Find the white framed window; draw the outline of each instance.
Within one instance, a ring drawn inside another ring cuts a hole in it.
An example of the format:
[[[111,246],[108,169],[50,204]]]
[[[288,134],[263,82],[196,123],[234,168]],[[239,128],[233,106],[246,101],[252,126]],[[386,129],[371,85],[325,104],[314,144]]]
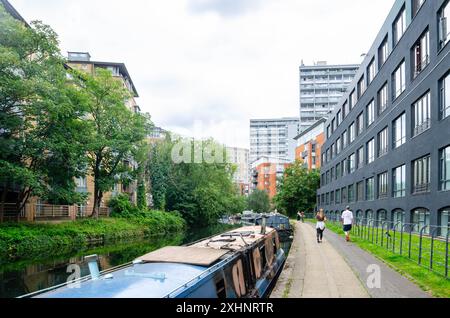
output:
[[[384,172],[386,173],[379,174],[378,177],[378,198],[384,198],[388,197],[388,172]]]
[[[378,110],[379,114],[381,114],[387,109],[388,103],[388,85],[386,82],[383,87],[378,91]]]
[[[364,163],[364,146],[363,146],[359,148],[357,152],[357,168],[359,169],[363,167]]]
[[[396,198],[405,197],[406,193],[406,165],[401,165],[403,166],[398,167],[393,170],[393,194],[394,198]]]
[[[381,131],[378,135],[378,157],[380,157],[384,155],[388,152],[388,127],[387,127]]]
[[[439,31],[439,47],[440,49],[444,47],[448,42],[450,38],[450,29],[449,25],[450,11],[450,1],[447,1],[442,7],[438,13]]]
[[[413,193],[422,193],[430,191],[431,179],[431,158],[429,155],[422,158],[418,159],[413,162]]]
[[[450,146],[440,150],[440,189],[441,191],[445,191],[450,190]]]
[[[367,143],[367,164],[374,162],[375,158],[375,141],[376,140],[372,139]]]
[[[403,7],[393,24],[393,41],[394,46],[399,42],[406,30],[406,12],[405,7]]]
[[[366,200],[369,201],[373,201],[375,198],[375,192],[374,194],[375,187],[374,178],[370,178],[366,180]]]
[[[413,136],[416,136],[428,130],[431,126],[431,96],[430,91],[423,96],[419,100],[413,104],[412,110],[413,116]]]
[[[392,77],[393,93],[394,100],[396,99],[405,91],[406,87],[406,74],[405,61],[402,61],[402,62],[397,68],[394,72]]]
[[[350,144],[354,142],[356,138],[356,130],[355,123],[352,123],[349,128],[349,142]]]
[[[450,116],[450,72],[442,78],[439,83],[439,93],[440,115],[440,119],[444,119]]]
[[[356,122],[357,128],[357,134],[358,136],[362,134],[363,134],[364,130],[364,115],[362,112],[357,118]]]
[[[405,144],[406,140],[406,115],[404,112],[401,116],[396,119],[393,123],[393,148],[395,149]]]
[[[389,48],[388,37],[387,35],[381,44],[378,50],[379,68],[380,70],[383,65],[384,65],[388,58],[390,53],[389,52]]]
[[[367,127],[368,127],[374,123],[375,119],[375,102],[373,99],[366,108],[367,123]]]
[[[413,78],[417,77],[430,62],[430,50],[429,31],[427,30],[419,39],[414,46],[412,51],[413,55],[413,61],[414,65],[413,72]]]
[[[374,60],[373,58],[369,65],[367,69],[367,85],[370,85],[374,79],[377,73],[375,62],[375,58]]]

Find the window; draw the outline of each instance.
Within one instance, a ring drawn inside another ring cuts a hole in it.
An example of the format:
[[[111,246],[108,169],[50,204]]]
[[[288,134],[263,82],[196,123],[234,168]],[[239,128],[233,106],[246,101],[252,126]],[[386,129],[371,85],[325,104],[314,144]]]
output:
[[[417,77],[422,71],[430,62],[430,50],[429,31],[427,30],[419,39],[414,46],[412,51],[413,57],[414,68],[413,69],[413,78]]]
[[[445,191],[450,190],[450,146],[449,146],[441,150],[440,151],[440,189],[441,191]]]
[[[406,193],[406,166],[404,165],[393,170],[393,197],[396,198],[405,197]]]
[[[374,192],[374,178],[370,178],[366,180],[366,200],[368,201],[372,201],[375,199]]]
[[[450,227],[450,208],[448,208],[441,210],[439,213],[439,218],[440,234],[438,234],[442,237],[447,237]]]
[[[336,129],[336,121],[337,120],[333,119],[331,125],[331,132],[333,133]]]
[[[354,89],[350,95],[350,109],[353,109],[355,106],[357,102],[357,96],[355,91]]]
[[[335,195],[333,190],[330,194],[330,204],[333,205],[334,203],[334,199],[335,199],[334,195]]]
[[[330,193],[326,193],[326,205],[329,205],[330,203]]]
[[[393,89],[392,89],[394,100],[396,99],[405,91],[406,87],[406,75],[405,62],[403,61],[397,68],[393,74],[392,79],[392,81]]]
[[[425,1],[426,0],[413,0],[413,16],[415,16],[418,12],[422,5]]]
[[[381,131],[378,135],[378,157],[380,157],[384,155],[388,152],[388,127],[385,128],[385,129]]]
[[[379,174],[378,177],[378,198],[380,199],[387,198],[388,196],[388,172],[384,172],[386,173]]]
[[[426,209],[416,209],[412,211],[412,214],[411,219],[413,224],[415,225],[413,231],[418,232],[420,232],[423,228],[424,230],[423,234],[429,234],[430,216],[430,212]]]
[[[338,156],[341,152],[342,148],[342,143],[340,138],[339,137],[336,141],[336,153]]]
[[[356,158],[355,154],[353,154],[349,156],[349,173],[352,173],[356,171]]]
[[[347,131],[344,131],[344,132],[341,137],[342,141],[342,149],[345,149],[347,147],[348,143],[348,136]]]
[[[357,189],[356,187],[357,195],[357,201],[359,202],[364,201],[365,194],[364,189],[364,182],[360,181],[362,182],[357,183]]]
[[[350,144],[354,142],[356,137],[355,123],[353,123],[350,125],[349,132],[349,142]]]
[[[334,167],[332,168],[331,169],[331,178],[330,182],[334,182],[333,181],[335,178],[335,171]]]
[[[332,160],[335,156],[336,152],[336,144],[333,143],[331,147],[331,158]]]
[[[343,204],[347,202],[347,188],[345,187],[341,189],[341,203]]]
[[[327,138],[330,138],[331,136],[331,128],[330,124],[327,128]]]
[[[358,149],[357,154],[357,168],[359,169],[363,167],[364,163],[364,147],[362,147]]]
[[[396,119],[393,123],[393,145],[394,149],[395,149],[406,143],[406,115],[404,112],[401,116]]]
[[[415,103],[414,102],[412,111],[413,115],[413,136],[417,136],[430,128],[431,124],[431,112],[430,91],[423,96]]]
[[[379,114],[383,113],[387,108],[388,102],[388,85],[386,82],[385,84],[378,93],[378,110]]]
[[[438,14],[439,20],[439,47],[440,49],[444,47],[448,42],[450,38],[450,31],[448,19],[450,18],[450,2],[448,1],[447,1],[439,12]]]
[[[337,126],[339,126],[342,122],[342,112],[339,110],[337,114]]]
[[[379,68],[380,70],[385,63],[386,62],[389,55],[388,37],[386,36],[379,48],[378,50]]]
[[[399,210],[394,210],[392,214],[392,220],[394,224],[394,226],[399,223],[404,223],[405,221],[405,212],[402,210],[401,210],[397,209]]]
[[[372,60],[369,65],[367,69],[367,85],[370,85],[371,83],[374,79],[376,75],[376,72],[375,59],[372,59]]]
[[[367,164],[374,162],[375,158],[375,143],[374,138],[367,143]]]
[[[440,105],[440,119],[442,119],[447,118],[450,114],[450,73],[448,73],[445,77],[440,80],[439,85],[440,99],[439,103]]]
[[[349,203],[354,202],[355,202],[355,194],[354,185],[352,184],[353,185],[349,185],[348,190],[348,201]]]
[[[83,189],[87,188],[87,178],[85,177],[78,177],[80,178],[75,178],[75,181],[76,187],[81,189],[82,187]]]
[[[339,162],[336,166],[336,180],[341,177],[342,177],[342,174],[341,165]]]
[[[349,109],[349,105],[347,101],[346,101],[343,106],[342,109],[342,113],[344,119],[347,115],[348,115],[350,110]]]
[[[347,175],[348,169],[348,165],[347,167],[348,161],[347,159],[344,159],[341,164],[342,172],[343,176]]]
[[[394,22],[393,27],[393,37],[394,43],[393,41],[394,46],[398,43],[406,30],[406,11],[404,6]]]
[[[375,120],[375,103],[373,99],[368,106],[366,108],[367,123],[367,127],[369,127]]]
[[[358,99],[363,95],[366,89],[366,83],[364,77],[365,76],[362,76],[358,83]]]
[[[424,193],[430,191],[431,177],[431,161],[430,156],[426,156],[417,160],[413,162],[413,193],[417,194],[418,193]]]
[[[364,131],[364,114],[362,113],[357,117],[356,124],[357,134],[358,136],[362,134]]]
[[[336,190],[336,204],[340,204],[341,202],[341,190]]]

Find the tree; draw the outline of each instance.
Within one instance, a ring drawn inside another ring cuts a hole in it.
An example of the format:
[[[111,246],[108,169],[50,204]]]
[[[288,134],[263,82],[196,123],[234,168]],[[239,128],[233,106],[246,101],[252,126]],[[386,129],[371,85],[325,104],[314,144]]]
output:
[[[89,137],[87,147],[89,170],[94,180],[94,206],[92,216],[96,218],[105,192],[111,191],[115,184],[119,182],[126,184],[130,183],[135,177],[130,163],[134,161],[133,156],[142,146],[143,141],[147,134],[150,123],[149,118],[133,112],[126,107],[126,102],[131,96],[123,84],[112,76],[111,72],[107,70],[97,69],[95,75],[88,74],[74,71],[74,77],[79,80],[80,91],[83,95],[88,115],[85,119],[89,126],[85,133]]]
[[[320,184],[320,172],[316,170],[309,171],[301,162],[297,162],[285,170],[285,176],[280,182],[278,192],[274,199],[275,204],[278,209],[285,212],[290,216],[295,216],[298,211],[312,211],[316,204],[316,194]]]
[[[78,175],[85,164],[83,158],[85,139],[83,132],[85,125],[81,119],[84,111],[79,102],[79,93],[68,81],[63,59],[59,51],[57,35],[50,27],[39,22],[32,22],[31,27],[27,27],[9,16],[0,4],[0,177],[1,193],[0,218],[3,214],[5,201],[15,201],[17,213],[21,210],[31,196],[38,196],[44,199],[58,203],[71,203],[83,201],[83,196],[75,191],[74,177]]]
[[[257,189],[255,189],[249,196],[247,200],[248,209],[255,212],[260,213],[265,213],[269,212],[270,208],[270,199],[268,193],[265,191]]]

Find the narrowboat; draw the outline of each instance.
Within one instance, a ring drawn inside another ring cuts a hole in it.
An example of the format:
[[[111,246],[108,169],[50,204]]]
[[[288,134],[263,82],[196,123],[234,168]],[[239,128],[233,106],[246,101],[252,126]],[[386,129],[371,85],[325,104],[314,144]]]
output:
[[[270,214],[263,215],[256,219],[256,225],[261,225],[265,221],[262,219],[266,219],[266,226],[276,229],[279,234],[281,240],[283,241],[289,239],[293,234],[293,230],[291,226],[289,218],[287,216],[277,213],[272,213]]]
[[[286,258],[285,253],[281,247],[277,231],[264,225],[258,226],[244,227],[185,246],[163,248],[143,256],[130,263],[99,273],[96,256],[87,257],[91,274],[87,277],[22,297],[31,298],[264,298],[268,297],[283,267]]]

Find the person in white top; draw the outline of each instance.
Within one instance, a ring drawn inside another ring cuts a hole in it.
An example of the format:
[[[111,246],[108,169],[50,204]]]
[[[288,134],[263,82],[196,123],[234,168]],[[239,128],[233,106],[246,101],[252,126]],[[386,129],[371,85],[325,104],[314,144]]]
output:
[[[341,218],[343,225],[343,229],[345,233],[347,243],[348,242],[350,242],[350,231],[351,233],[354,217],[353,219],[353,214],[350,210],[350,208],[351,207],[347,206],[345,211],[342,214]]]

